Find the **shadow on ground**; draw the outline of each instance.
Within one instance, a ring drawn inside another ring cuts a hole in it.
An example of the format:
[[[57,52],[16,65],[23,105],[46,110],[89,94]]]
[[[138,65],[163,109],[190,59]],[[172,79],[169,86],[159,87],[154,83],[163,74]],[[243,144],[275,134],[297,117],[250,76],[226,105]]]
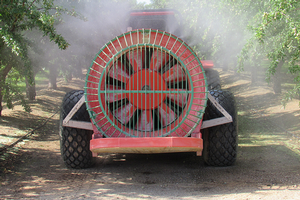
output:
[[[47,151],[36,149],[31,149],[24,153],[14,169],[14,175],[8,175],[2,185],[2,189],[1,198],[22,198],[20,197],[32,198],[36,197],[43,198],[65,198],[69,199],[86,198],[90,199],[123,197],[121,198],[140,198],[144,195],[153,198],[169,198],[171,192],[173,197],[180,198],[198,195],[202,197],[211,197],[234,193],[254,192],[263,188],[278,188],[287,189],[300,186],[299,164],[300,156],[281,145],[272,145],[268,146],[243,146],[239,148],[238,160],[235,166],[218,168],[206,166],[201,158],[189,153],[173,154],[142,155],[128,154],[110,154],[99,157],[96,164],[93,168],[82,170],[66,169],[61,160],[59,152]]]
[[[66,169],[62,160],[59,148],[57,119],[51,120],[49,124],[34,137],[20,150],[15,159],[1,170],[1,191],[0,198],[16,199],[20,198],[65,199],[103,199],[156,198],[160,199],[167,198],[193,198],[198,199],[202,197],[212,198],[223,197],[227,195],[235,195],[254,194],[259,191],[270,190],[300,190],[300,158],[299,154],[287,147],[286,142],[290,139],[285,126],[291,126],[300,127],[299,120],[293,120],[296,113],[292,112],[268,116],[264,110],[269,107],[262,102],[257,102],[256,98],[270,99],[269,104],[276,104],[277,99],[270,95],[258,96],[253,93],[249,98],[237,95],[239,111],[238,121],[239,127],[239,145],[236,165],[229,167],[223,167],[219,168],[206,166],[202,158],[190,153],[147,155],[123,154],[109,154],[100,156],[96,160],[96,164],[93,168],[82,170]],[[0,126],[13,126],[25,130],[29,124],[34,125],[45,118],[36,114],[32,114],[22,118],[22,112],[14,111],[12,115],[2,118]],[[241,93],[250,87],[248,83],[241,83],[241,86],[228,85],[228,89],[235,93]],[[52,101],[39,104],[47,112],[52,109]],[[230,85],[241,79],[233,79],[226,75]],[[51,97],[51,91],[44,91],[43,95]],[[60,90],[53,95],[53,99],[59,98]],[[63,90],[68,90],[67,86]]]

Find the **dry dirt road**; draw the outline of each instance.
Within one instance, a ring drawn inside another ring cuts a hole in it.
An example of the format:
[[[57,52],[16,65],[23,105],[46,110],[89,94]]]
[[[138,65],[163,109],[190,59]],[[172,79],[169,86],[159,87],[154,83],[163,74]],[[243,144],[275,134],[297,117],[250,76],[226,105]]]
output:
[[[291,101],[284,110],[280,105],[280,97],[274,95],[268,84],[261,82],[260,86],[250,84],[250,78],[245,75],[235,75],[230,72],[221,72],[223,87],[233,92],[236,97],[238,109],[239,137],[239,144],[237,161],[234,166],[218,168],[205,166],[203,159],[191,154],[132,155],[111,154],[98,157],[96,165],[92,168],[84,170],[66,169],[60,156],[58,136],[58,119],[57,115],[44,127],[24,142],[18,145],[18,149],[8,152],[9,159],[1,162],[1,178],[0,199],[33,199],[37,198],[42,199],[300,199],[300,149],[299,145],[300,129],[300,110],[297,101]],[[31,128],[36,127],[55,112],[65,92],[74,89],[82,89],[83,81],[74,80],[68,84],[61,82],[58,90],[47,90],[39,88],[37,100],[31,103],[34,111],[29,114],[24,113],[19,106],[12,110],[4,110],[3,116],[0,120],[0,142],[7,138],[11,142]]]

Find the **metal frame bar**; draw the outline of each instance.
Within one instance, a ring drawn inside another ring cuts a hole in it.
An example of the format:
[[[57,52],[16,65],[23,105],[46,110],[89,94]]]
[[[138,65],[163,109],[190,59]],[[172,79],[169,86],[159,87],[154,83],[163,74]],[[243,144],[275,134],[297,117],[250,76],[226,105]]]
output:
[[[65,124],[62,126],[69,127],[82,129],[89,130],[93,130],[92,123],[90,122],[78,121],[72,120],[70,120]]]
[[[217,118],[209,120],[203,121],[201,128],[202,129],[203,129],[215,126],[224,124],[233,122],[232,117],[222,106],[218,103],[210,93],[208,93],[208,98],[212,103],[224,116],[224,117]]]
[[[217,118],[209,120],[203,121],[201,128],[202,129],[224,124],[233,122],[232,117],[214,98],[214,97],[209,94],[211,93],[208,93],[208,97],[209,99],[212,103],[224,116],[224,117]],[[84,103],[84,96],[82,96],[82,97],[75,105],[63,121],[63,126],[67,127],[78,128],[88,130],[93,130],[91,122],[75,121],[70,119],[73,117],[73,116],[80,108]]]
[[[88,130],[93,130],[92,125],[92,123],[90,122],[79,121],[71,120],[71,119],[74,115],[80,108],[85,102],[85,98],[83,95],[80,100],[79,100],[68,114],[63,121],[63,126],[68,127],[83,129]]]

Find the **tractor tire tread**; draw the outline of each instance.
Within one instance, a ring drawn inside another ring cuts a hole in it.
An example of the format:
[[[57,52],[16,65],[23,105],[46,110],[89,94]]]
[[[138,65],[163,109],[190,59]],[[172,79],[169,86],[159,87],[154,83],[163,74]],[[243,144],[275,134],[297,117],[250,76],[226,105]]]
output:
[[[227,91],[218,90],[214,90],[209,92],[220,104],[233,118],[233,122],[217,126],[211,127],[203,131],[204,135],[204,151],[203,153],[206,164],[213,166],[230,166],[234,164],[236,160],[237,152],[237,115],[236,111],[234,98],[232,94]],[[204,120],[207,120],[222,117],[223,115],[209,100],[204,117]]]
[[[89,130],[77,129],[78,128],[63,127],[62,124],[63,119],[64,119],[74,106],[81,98],[83,96],[84,92],[80,90],[75,90],[66,94],[63,101],[61,109],[60,124],[61,122],[60,129],[60,142],[61,154],[64,161],[65,165],[69,168],[81,169],[91,167],[93,164],[93,160],[92,153],[90,150],[90,140],[93,132]],[[86,109],[86,105],[84,103],[80,109],[76,112],[72,118],[72,120],[88,121],[90,120],[89,115]]]
[[[217,90],[221,89],[221,83],[220,79],[219,72],[213,69],[205,69],[205,72],[207,80],[208,89],[211,90]]]

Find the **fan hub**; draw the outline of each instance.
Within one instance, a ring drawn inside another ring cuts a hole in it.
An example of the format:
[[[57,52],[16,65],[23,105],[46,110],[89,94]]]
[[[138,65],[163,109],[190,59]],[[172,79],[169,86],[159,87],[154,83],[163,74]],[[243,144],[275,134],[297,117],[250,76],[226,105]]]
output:
[[[144,85],[141,90],[143,90],[147,93],[148,90],[151,90],[151,87],[148,85]]]
[[[164,101],[166,97],[166,93],[162,93],[167,90],[166,84],[162,77],[158,72],[152,71],[148,69],[143,69],[132,75],[126,85],[126,90],[131,91],[130,93],[127,93],[127,98],[131,103],[132,104],[139,109],[144,110],[154,109],[158,107]]]

